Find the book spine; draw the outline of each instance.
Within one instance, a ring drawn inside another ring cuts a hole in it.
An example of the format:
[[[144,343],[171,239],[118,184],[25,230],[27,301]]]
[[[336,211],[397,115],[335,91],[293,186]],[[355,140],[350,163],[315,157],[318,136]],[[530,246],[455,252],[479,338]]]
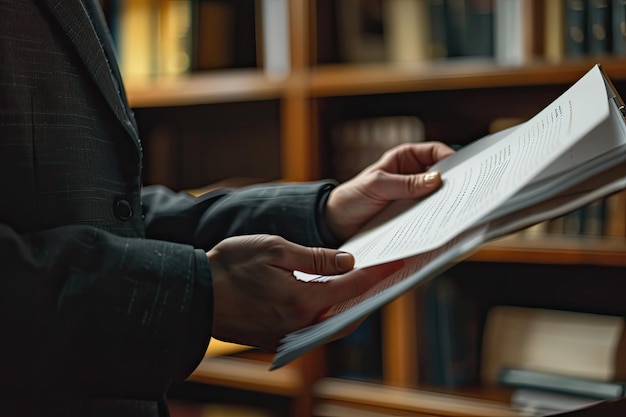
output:
[[[496,0],[494,9],[495,23],[495,56],[498,62],[505,64],[519,65],[528,60],[531,54],[531,39],[529,35],[530,28],[527,26],[532,25],[532,16],[528,15],[532,12],[532,3],[528,0]]]
[[[421,382],[431,385],[450,387],[462,386],[474,382],[478,372],[478,363],[479,327],[477,310],[471,300],[464,296],[460,288],[451,275],[439,275],[432,280],[426,290],[423,315],[426,344],[425,349],[428,357],[427,374],[421,377]]]
[[[564,9],[562,0],[545,0],[544,7],[544,20],[545,24],[544,33],[544,55],[546,59],[552,62],[558,62],[562,60],[565,54],[564,15]]]
[[[193,50],[192,69],[198,71],[234,67],[234,45],[233,41],[235,34],[234,18],[235,13],[234,6],[222,1],[201,1],[194,4],[195,12],[193,27]]]
[[[158,58],[157,48],[159,28],[158,18],[159,14],[156,2],[152,0],[138,0],[120,3],[118,31],[114,36],[118,39],[120,70],[124,78],[135,79],[143,79],[150,78],[158,72]]]
[[[568,57],[573,58],[578,58],[582,57],[586,54],[588,49],[587,30],[587,7],[586,0],[566,0],[565,5],[565,26],[566,52]]]
[[[448,0],[445,3],[446,34],[448,57],[463,57],[468,55],[467,51],[468,51],[467,45],[468,41],[467,36],[468,27],[467,16],[468,18],[466,0]]]
[[[621,56],[626,55],[626,0],[612,0],[612,50],[615,55]]]
[[[428,19],[428,5],[427,0],[386,0],[383,4],[384,37],[386,46],[388,59],[392,62],[419,62],[428,60],[430,56],[430,23]]]
[[[611,36],[612,32],[611,28],[612,24],[611,17],[611,6],[608,0],[588,0],[588,17],[587,28],[588,52],[593,55],[605,55],[611,52]]]
[[[606,214],[604,230],[606,236],[613,236],[622,237],[626,236],[626,191],[622,191],[606,198]]]
[[[378,2],[365,2],[358,0],[344,0],[336,2],[338,21],[337,25],[338,31],[339,52],[342,62],[358,63],[371,62],[383,62],[386,58],[386,54],[384,42],[382,11],[382,4]]]
[[[159,29],[160,41],[158,47],[158,75],[176,76],[184,74],[190,71],[192,59],[192,7],[191,0],[160,0],[160,31]]]
[[[378,159],[387,150],[402,143],[423,141],[425,137],[423,122],[418,118],[413,116],[395,116],[391,117],[385,117],[347,121],[340,123],[332,129],[333,176],[339,181],[344,181],[359,173],[363,169]]]
[[[605,235],[606,211],[606,197],[591,203],[583,208],[586,213],[583,233],[586,235],[591,236],[601,236]]]
[[[261,0],[261,20],[262,30],[256,33],[260,32],[263,56],[263,67],[266,74],[273,77],[283,77],[288,75],[291,67],[288,0]]]
[[[357,380],[372,381],[382,379],[381,353],[382,345],[380,330],[381,323],[380,318],[380,312],[377,312],[369,316],[350,334],[330,344],[329,349],[331,353],[329,356],[329,373],[335,377]]]
[[[433,58],[444,58],[448,56],[447,35],[447,25],[445,4],[444,0],[428,0],[428,14],[430,22],[430,56]]]
[[[493,56],[494,52],[494,0],[469,0],[468,7],[468,55],[472,56],[487,57]]]

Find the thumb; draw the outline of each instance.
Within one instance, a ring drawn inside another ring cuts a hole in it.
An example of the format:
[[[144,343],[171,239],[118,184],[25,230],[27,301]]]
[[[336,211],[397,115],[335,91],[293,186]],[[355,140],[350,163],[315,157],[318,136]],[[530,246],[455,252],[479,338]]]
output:
[[[352,269],[355,261],[353,255],[339,250],[314,247],[307,247],[298,245],[292,243],[290,249],[284,252],[275,263],[275,265],[284,269],[292,271],[296,270],[310,274],[329,275],[337,275],[346,273]]]
[[[385,184],[381,184],[387,191],[388,199],[412,199],[424,196],[432,192],[441,186],[442,181],[440,173],[437,171],[428,172],[411,175],[407,175],[391,174]]]

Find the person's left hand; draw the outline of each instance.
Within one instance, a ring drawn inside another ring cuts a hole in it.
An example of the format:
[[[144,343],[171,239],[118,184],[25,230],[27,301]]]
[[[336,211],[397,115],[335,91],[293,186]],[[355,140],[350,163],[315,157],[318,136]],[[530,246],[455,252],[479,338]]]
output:
[[[352,236],[369,220],[390,202],[395,200],[419,198],[436,190],[441,184],[441,179],[438,172],[424,173],[428,168],[440,160],[454,153],[451,148],[441,142],[423,142],[425,143],[399,145],[386,152],[379,160],[365,169],[359,174],[350,180],[340,185],[332,191],[327,202],[326,213],[327,222],[331,231],[335,237],[343,241]]]
[[[351,255],[334,249],[301,246],[277,236],[263,235],[247,235],[227,238],[219,243],[207,253],[210,264],[213,286],[213,320],[212,336],[218,339],[257,347],[274,352],[282,338],[287,334],[328,318],[332,306],[363,294],[401,268],[404,263],[400,261],[359,269],[353,269],[354,259]],[[293,274],[296,270],[313,274],[328,275],[342,274],[342,278],[324,282],[306,282],[298,280]],[[334,338],[343,337],[355,328],[355,324],[338,333]]]

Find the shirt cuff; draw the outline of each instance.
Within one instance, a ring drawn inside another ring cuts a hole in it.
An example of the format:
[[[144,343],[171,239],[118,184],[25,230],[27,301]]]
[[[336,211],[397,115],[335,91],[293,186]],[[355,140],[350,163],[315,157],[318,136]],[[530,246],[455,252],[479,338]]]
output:
[[[326,218],[326,209],[328,200],[331,192],[337,185],[333,183],[328,183],[321,187],[318,196],[316,222],[320,238],[325,246],[335,248],[339,247],[342,242],[334,236],[329,227]]]
[[[177,376],[176,380],[181,381],[187,378],[195,369],[204,357],[207,348],[209,344],[212,332],[213,312],[213,294],[212,277],[209,262],[205,252],[197,248],[195,251],[196,260],[195,277],[188,331],[186,338],[183,342],[180,372]]]

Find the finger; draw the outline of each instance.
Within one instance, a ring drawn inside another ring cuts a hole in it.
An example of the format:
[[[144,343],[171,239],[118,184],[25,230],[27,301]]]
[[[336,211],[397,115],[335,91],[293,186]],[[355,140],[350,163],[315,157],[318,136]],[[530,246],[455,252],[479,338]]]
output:
[[[411,175],[403,175],[387,173],[382,173],[378,175],[376,181],[371,184],[371,190],[385,200],[413,199],[422,197],[431,193],[440,187],[442,183],[441,174],[436,171],[422,173]]]
[[[448,146],[440,142],[427,142],[416,144],[406,144],[398,146],[394,148],[383,156],[375,168],[401,174],[411,174],[422,171],[426,169],[435,163],[454,153],[454,150]]]
[[[353,271],[340,278],[322,283],[315,283],[315,290],[322,292],[318,295],[322,304],[322,310],[324,311],[338,303],[354,298],[361,295],[399,270],[404,266],[404,262],[400,260]]]
[[[349,253],[333,249],[329,249],[316,247],[306,247],[285,241],[286,245],[275,258],[274,265],[290,271],[298,270],[306,273],[324,275],[337,275],[346,273],[354,267],[354,257]]]

